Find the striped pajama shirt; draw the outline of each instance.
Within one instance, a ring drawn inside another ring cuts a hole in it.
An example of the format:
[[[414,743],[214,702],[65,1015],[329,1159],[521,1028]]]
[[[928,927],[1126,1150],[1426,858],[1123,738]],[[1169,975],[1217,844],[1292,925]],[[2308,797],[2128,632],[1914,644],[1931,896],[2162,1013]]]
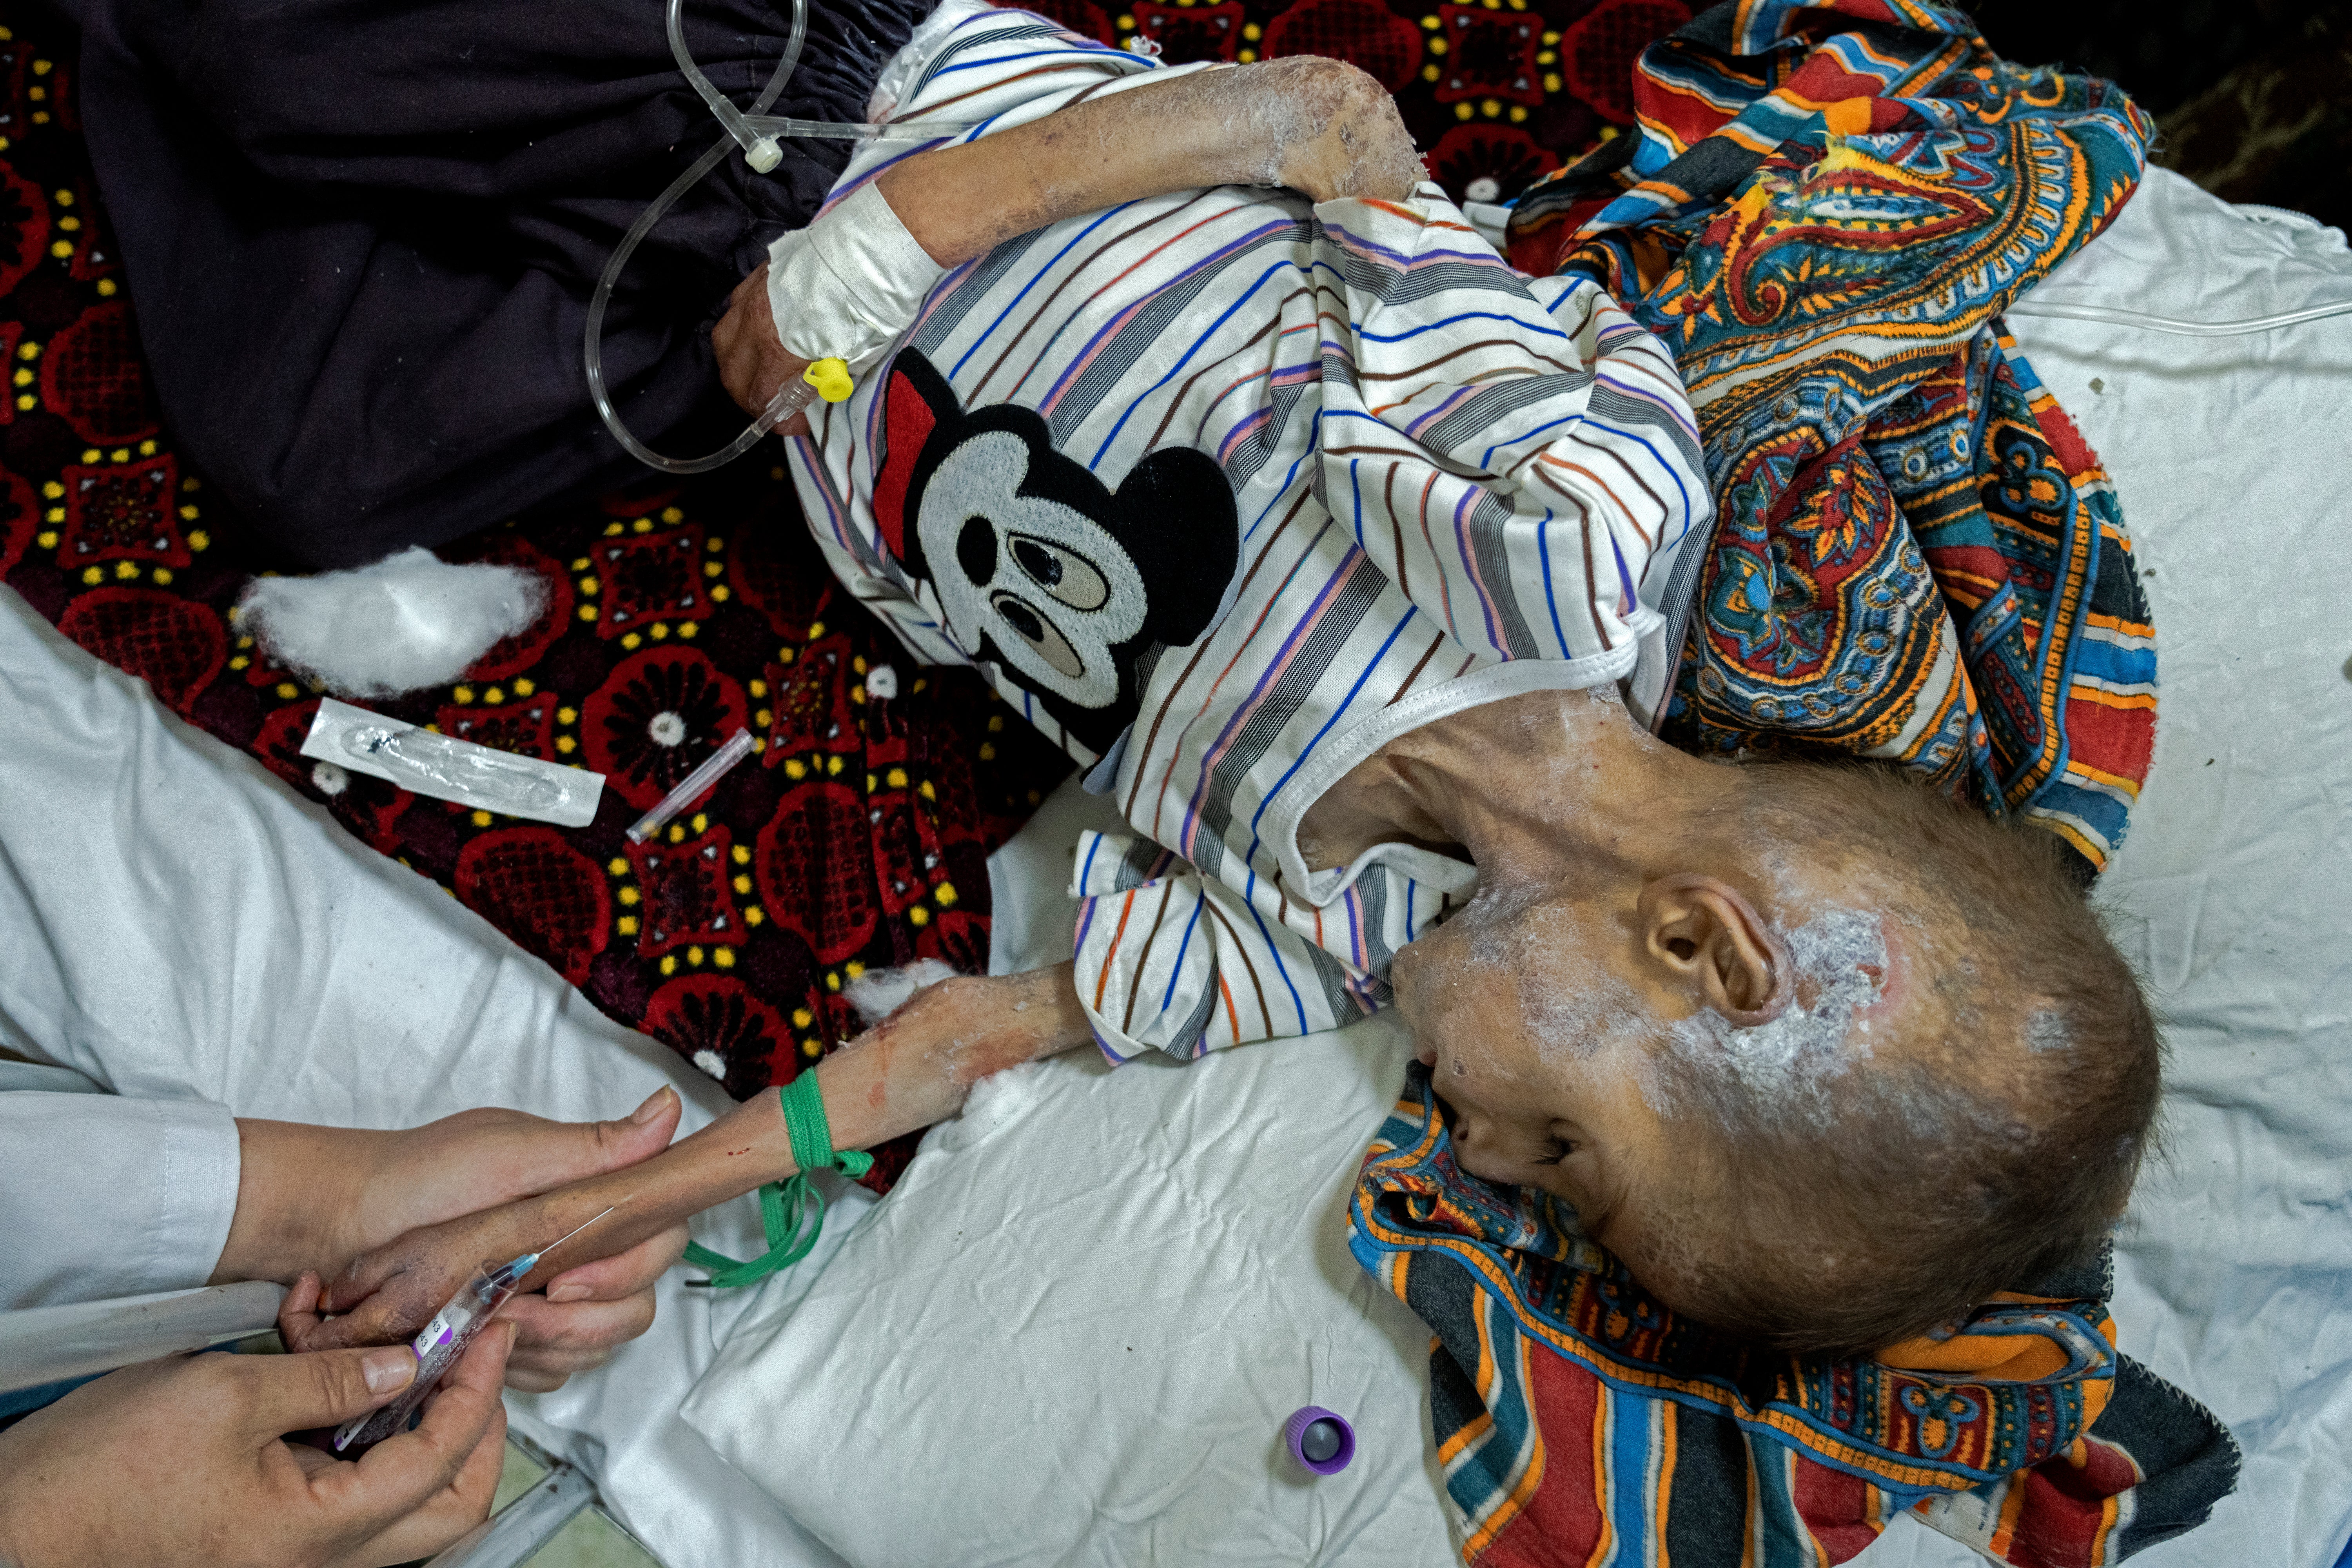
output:
[[[924,662],[979,664],[1003,699],[1066,748],[1134,833],[1087,836],[1077,852],[1076,982],[1105,1054],[1122,1061],[1150,1047],[1177,1057],[1344,1025],[1385,1003],[1390,958],[1469,893],[1475,868],[1410,845],[1378,846],[1347,867],[1310,871],[1296,834],[1308,805],[1385,742],[1444,716],[1516,693],[1615,685],[1645,720],[1672,677],[1709,509],[1696,428],[1668,352],[1589,281],[1515,275],[1437,188],[1425,184],[1408,200],[1312,203],[1286,189],[1189,190],[1051,226],[948,273],[895,350],[791,447],[803,506],[835,571]],[[970,14],[932,45],[896,117],[985,121],[978,135],[1169,73],[1016,11]],[[837,201],[907,153],[904,143],[861,152],[835,190]]]

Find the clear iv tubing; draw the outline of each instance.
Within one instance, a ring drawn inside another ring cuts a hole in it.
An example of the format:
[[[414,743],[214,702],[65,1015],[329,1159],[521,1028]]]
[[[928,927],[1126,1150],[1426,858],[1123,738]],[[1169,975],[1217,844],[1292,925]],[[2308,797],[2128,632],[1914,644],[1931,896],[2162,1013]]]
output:
[[[698,458],[667,458],[646,446],[626,427],[609,395],[601,362],[602,328],[613,289],[636,247],[675,202],[705,177],[733,149],[740,147],[755,172],[765,173],[777,165],[777,136],[823,137],[831,139],[931,141],[974,128],[972,123],[928,122],[898,125],[820,121],[766,115],[797,65],[806,31],[806,0],[793,0],[791,33],[778,66],[746,115],[700,72],[686,45],[682,22],[683,0],[667,0],[666,24],[668,39],[680,68],[729,132],[646,206],[614,249],[592,296],[584,330],[583,360],[593,401],[606,427],[627,452],[652,468],[682,475],[709,471],[736,458],[811,401],[816,389],[803,379],[790,379],[751,425],[730,445]]]
[[[2178,335],[2202,336],[2235,336],[2287,326],[2352,312],[2352,299],[2273,315],[2223,321],[2195,321],[2101,306],[2028,302],[2011,305],[2007,314],[2072,319],[2140,327]]]

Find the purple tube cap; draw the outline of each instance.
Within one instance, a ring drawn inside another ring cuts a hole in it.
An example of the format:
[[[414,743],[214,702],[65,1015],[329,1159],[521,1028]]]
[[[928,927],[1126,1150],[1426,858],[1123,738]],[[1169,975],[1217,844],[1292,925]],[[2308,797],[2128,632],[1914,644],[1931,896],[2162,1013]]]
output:
[[[1285,1447],[1302,1467],[1318,1476],[1334,1475],[1346,1468],[1354,1457],[1357,1443],[1350,1425],[1336,1413],[1310,1405],[1291,1415],[1284,1429]]]

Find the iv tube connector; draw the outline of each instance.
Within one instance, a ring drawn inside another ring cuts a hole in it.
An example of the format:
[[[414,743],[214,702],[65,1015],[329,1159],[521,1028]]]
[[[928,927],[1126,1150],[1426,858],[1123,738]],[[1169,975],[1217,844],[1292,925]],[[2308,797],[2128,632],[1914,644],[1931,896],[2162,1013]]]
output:
[[[685,43],[682,0],[667,0],[665,27],[682,73],[726,129],[728,134],[699,157],[641,213],[614,250],[592,295],[583,332],[583,363],[592,399],[601,421],[624,449],[650,468],[688,476],[716,469],[742,454],[810,400],[808,391],[791,383],[731,444],[697,458],[673,458],[652,449],[632,433],[622,419],[606,384],[602,357],[604,322],[614,290],[634,252],[670,207],[711,172],[731,149],[740,148],[751,169],[767,174],[782,163],[779,137],[793,136],[867,141],[940,142],[979,128],[982,122],[915,121],[904,124],[873,124],[809,121],[767,114],[797,65],[807,28],[806,0],[793,0],[791,31],[777,67],[746,114],[740,110],[700,72]],[[836,402],[849,395],[845,367],[835,391],[823,390],[826,402]],[[808,373],[813,378],[838,361],[819,361]]]

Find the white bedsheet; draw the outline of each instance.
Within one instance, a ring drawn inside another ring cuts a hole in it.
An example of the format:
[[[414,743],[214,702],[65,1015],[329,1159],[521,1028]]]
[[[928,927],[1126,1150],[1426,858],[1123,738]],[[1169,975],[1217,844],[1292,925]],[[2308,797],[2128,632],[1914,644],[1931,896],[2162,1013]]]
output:
[[[1090,1049],[1038,1063],[929,1135],[898,1186],[788,1316],[765,1300],[747,1311],[684,1412],[688,1422],[851,1563],[892,1568],[966,1568],[970,1564],[1445,1564],[1454,1560],[1426,1416],[1428,1329],[1351,1260],[1344,1214],[1369,1136],[1392,1102],[1411,1050],[1406,1031],[1378,1017],[1350,1028],[1179,1064],[1149,1056],[1115,1071]],[[1000,858],[1001,897],[1027,887],[1037,907],[997,931],[1000,964],[1032,968],[1068,956],[1075,907],[1057,896],[1079,828],[1108,821],[1108,803],[1066,785]],[[1318,1481],[1282,1456],[1279,1434],[1290,1413],[1311,1402],[1351,1420],[1359,1451],[1346,1472]]]

